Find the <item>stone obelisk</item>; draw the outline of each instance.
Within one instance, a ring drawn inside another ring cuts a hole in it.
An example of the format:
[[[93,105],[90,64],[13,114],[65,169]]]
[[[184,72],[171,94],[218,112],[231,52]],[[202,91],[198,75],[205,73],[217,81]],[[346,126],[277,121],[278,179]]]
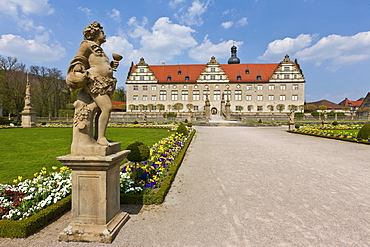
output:
[[[25,101],[25,105],[23,111],[21,112],[22,118],[22,127],[36,127],[36,113],[33,109],[32,103],[31,102],[30,83],[28,76],[28,73],[27,75],[26,92]]]

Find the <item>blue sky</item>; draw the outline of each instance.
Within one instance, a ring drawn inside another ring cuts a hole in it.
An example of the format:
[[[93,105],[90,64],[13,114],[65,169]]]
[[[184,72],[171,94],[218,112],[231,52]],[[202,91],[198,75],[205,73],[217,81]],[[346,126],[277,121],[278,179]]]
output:
[[[213,54],[220,63],[226,63],[230,55],[230,48],[234,42],[238,47],[238,56],[242,63],[277,63],[283,60],[285,53],[293,59],[298,59],[306,79],[305,97],[307,102],[325,99],[338,103],[345,98],[356,100],[370,92],[370,22],[370,0],[229,0],[142,0],[138,1],[126,0],[92,1],[80,0],[0,0],[0,55],[15,57],[27,66],[36,65],[61,69],[64,75],[70,61],[74,56],[82,39],[82,31],[87,24],[96,20],[102,24],[107,35],[107,41],[103,46],[107,54],[118,53],[124,56],[116,75],[119,82],[118,86],[123,86],[132,60],[136,65],[143,56],[148,64],[184,64],[207,63]]]

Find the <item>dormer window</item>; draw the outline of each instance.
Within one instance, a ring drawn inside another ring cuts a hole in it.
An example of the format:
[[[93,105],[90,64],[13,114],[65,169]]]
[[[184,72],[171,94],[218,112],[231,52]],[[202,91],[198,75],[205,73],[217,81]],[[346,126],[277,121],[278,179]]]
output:
[[[182,74],[181,70],[178,70],[178,75],[181,75]]]
[[[250,74],[250,72],[248,68],[245,70],[245,74]]]
[[[238,73],[237,80],[241,80],[242,79],[240,73],[239,75]]]
[[[187,74],[185,77],[185,81],[189,81],[189,76]]]
[[[171,81],[172,79],[170,75],[167,76],[167,81]]]
[[[262,78],[260,74],[259,73],[256,77],[257,80],[262,80]]]
[[[211,72],[215,72],[215,68],[211,68]]]

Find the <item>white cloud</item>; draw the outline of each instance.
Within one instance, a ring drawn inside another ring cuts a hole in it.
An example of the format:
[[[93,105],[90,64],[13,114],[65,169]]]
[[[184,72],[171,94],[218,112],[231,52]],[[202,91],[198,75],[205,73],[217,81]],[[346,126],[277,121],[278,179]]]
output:
[[[326,37],[321,38],[317,43],[312,46],[297,52],[295,55],[300,59],[304,61],[314,61],[316,65],[321,65],[324,61],[328,61],[330,64],[328,68],[335,69],[347,64],[353,64],[370,58],[370,31],[358,33],[352,36],[342,36],[333,34]]]
[[[176,24],[172,24],[168,17],[162,17],[157,20],[153,26],[151,32],[144,35],[141,38],[140,43],[143,47],[139,50],[140,56],[144,56],[148,57],[148,61],[156,62],[165,61],[170,61],[176,56],[182,54],[184,50],[188,49],[197,45],[196,40],[191,36],[195,31],[189,27],[181,25]]]
[[[123,60],[121,62],[122,64],[126,64],[126,65],[130,64],[131,61],[136,60],[137,60],[136,53],[137,55],[137,50],[134,50],[134,48],[132,44],[125,38],[117,36],[109,36],[111,37],[107,37],[107,41],[102,46],[105,52],[110,59],[111,60],[112,59],[111,54],[113,53],[117,53],[123,56]]]
[[[18,18],[21,14],[28,15],[34,14],[37,15],[49,15],[53,13],[54,9],[50,6],[48,2],[50,0],[3,0],[1,1],[0,2],[0,12],[4,13],[5,14],[14,18]],[[17,13],[19,9],[21,13]]]
[[[184,0],[174,0],[169,2],[170,7],[175,8],[181,3],[186,1]]]
[[[84,12],[87,17],[91,17],[92,15],[92,10],[86,7],[78,7],[79,10],[83,12]]]
[[[122,21],[121,20],[120,11],[114,8],[111,12],[108,12],[108,16],[118,23]]]
[[[247,17],[244,17],[240,19],[237,23],[237,25],[244,26],[248,24]]]
[[[229,22],[224,22],[220,25],[224,28],[227,29],[231,27],[232,27],[233,23],[232,21],[227,21]]]
[[[149,32],[145,27],[148,23],[148,19],[145,17],[143,17],[143,21],[141,22],[137,21],[136,17],[131,17],[127,23],[129,26],[133,27],[133,30],[128,33],[129,36],[133,38],[138,38],[149,34]]]
[[[301,50],[311,45],[313,39],[317,36],[313,35],[306,34],[302,34],[294,38],[290,38],[288,37],[282,40],[276,40],[270,43],[269,44],[267,49],[263,55],[259,57],[259,59],[266,60],[274,60],[282,58],[285,54],[290,54]]]
[[[25,60],[36,63],[41,63],[45,62],[56,61],[65,56],[66,52],[64,48],[58,43],[56,43],[49,45],[31,39],[27,40],[19,36],[9,34],[5,35],[2,35],[0,39],[0,54],[5,56],[9,56],[16,57],[20,60]]]
[[[242,41],[238,41],[236,42],[232,40],[226,41],[221,42],[217,44],[213,44],[208,38],[208,36],[205,36],[205,37],[202,44],[189,50],[189,57],[199,62],[205,63],[209,61],[211,57],[211,56],[215,56],[217,61],[219,61],[221,64],[220,59],[225,59],[229,57],[230,57],[230,49],[232,45],[235,45],[240,47],[243,43]]]
[[[204,2],[203,3],[198,0],[194,0],[192,3],[192,4],[188,9],[186,13],[179,17],[176,15],[175,15],[179,20],[181,24],[192,25],[197,25],[199,26],[203,24],[202,16],[206,11],[210,2],[210,0],[208,0]]]

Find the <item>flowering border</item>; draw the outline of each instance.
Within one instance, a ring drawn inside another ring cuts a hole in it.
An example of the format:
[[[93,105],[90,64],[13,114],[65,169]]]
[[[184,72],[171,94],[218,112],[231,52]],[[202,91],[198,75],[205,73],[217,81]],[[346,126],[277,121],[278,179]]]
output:
[[[289,133],[300,134],[307,135],[324,138],[334,139],[338,140],[345,141],[353,142],[363,144],[370,144],[370,138],[367,140],[359,140],[355,137],[350,135],[346,135],[334,134],[322,132],[321,133],[318,129],[314,130],[302,129],[304,130],[298,129],[294,129],[296,130],[288,130]]]
[[[161,204],[164,200],[174,180],[178,170],[180,167],[185,155],[188,148],[196,131],[193,129],[188,138],[184,146],[178,155],[175,159],[170,167],[159,188],[154,194],[127,194],[121,193],[120,200],[121,198],[121,203],[130,204],[148,205],[153,204]]]

